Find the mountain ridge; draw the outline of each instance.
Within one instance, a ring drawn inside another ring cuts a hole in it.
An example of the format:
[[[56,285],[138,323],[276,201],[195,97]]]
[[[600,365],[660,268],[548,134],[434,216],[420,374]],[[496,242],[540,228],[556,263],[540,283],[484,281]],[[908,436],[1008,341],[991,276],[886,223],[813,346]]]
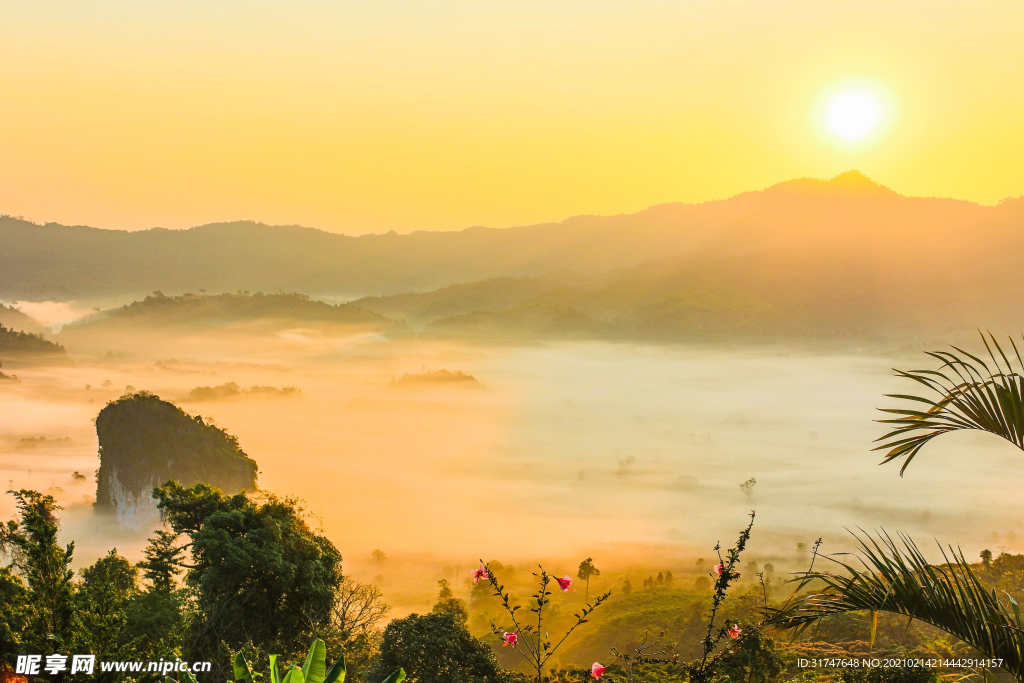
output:
[[[337,299],[431,291],[440,287],[503,277],[531,277],[550,272],[574,271],[589,277],[672,256],[714,259],[766,250],[798,250],[840,254],[853,250],[869,256],[907,242],[932,253],[946,248],[941,244],[970,234],[978,244],[967,250],[994,252],[999,259],[1022,238],[1019,226],[1024,223],[1024,200],[1007,200],[993,207],[954,199],[905,197],[853,170],[827,180],[794,179],[759,190],[698,204],[662,203],[632,214],[609,216],[578,215],[559,222],[501,228],[478,226],[450,232],[422,231],[347,236],[297,225],[276,226],[244,221],[213,223],[178,231],[161,228],[130,232],[49,223],[40,225],[8,217],[0,218],[0,297],[12,300],[62,300],[107,297],[142,297],[155,290],[177,293],[203,291],[296,291]]]

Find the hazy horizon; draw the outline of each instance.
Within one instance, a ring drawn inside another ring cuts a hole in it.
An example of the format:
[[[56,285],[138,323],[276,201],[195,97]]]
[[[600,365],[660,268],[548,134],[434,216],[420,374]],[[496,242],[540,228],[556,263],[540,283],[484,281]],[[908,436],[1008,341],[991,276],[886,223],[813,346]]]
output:
[[[286,221],[279,223],[269,223],[257,218],[221,218],[205,220],[196,223],[171,227],[160,225],[111,227],[102,225],[87,225],[81,222],[66,222],[60,224],[115,231],[136,232],[158,229],[177,231],[186,231],[194,228],[220,224],[249,223],[271,227],[302,227],[345,236],[382,235],[392,232],[403,235],[424,231],[454,232],[477,228],[489,228],[501,230],[536,225],[557,225],[574,219],[594,216],[605,217],[627,216],[668,205],[684,205],[695,206],[718,202],[724,202],[742,195],[767,191],[780,186],[801,181],[827,182],[849,174],[861,175],[869,181],[909,199],[936,199],[960,201],[984,207],[995,207],[1007,201],[1024,197],[1024,183],[1017,194],[1010,194],[988,201],[979,201],[962,196],[915,194],[902,193],[899,188],[883,185],[855,168],[851,168],[827,177],[800,176],[776,180],[762,187],[742,189],[728,195],[711,197],[693,201],[667,199],[613,214],[601,214],[589,211],[543,219],[533,223],[517,223],[501,225],[491,225],[478,222],[443,228],[393,227],[385,231],[362,230],[357,226],[350,229],[333,228],[316,225],[304,225],[294,221]],[[0,211],[2,215],[30,222],[37,225],[44,225],[57,222],[45,218],[8,214]]]

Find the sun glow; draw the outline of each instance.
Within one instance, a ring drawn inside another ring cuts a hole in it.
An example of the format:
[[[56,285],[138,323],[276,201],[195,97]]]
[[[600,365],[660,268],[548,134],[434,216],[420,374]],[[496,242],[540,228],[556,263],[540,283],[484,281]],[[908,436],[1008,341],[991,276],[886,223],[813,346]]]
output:
[[[827,138],[845,145],[860,145],[877,137],[884,129],[891,118],[893,108],[888,95],[882,88],[868,84],[844,84],[835,87],[824,93],[819,103],[817,119]]]
[[[850,89],[837,94],[828,101],[825,110],[826,124],[833,133],[848,141],[856,141],[865,138],[877,129],[883,118],[883,104],[874,94],[862,89]]]

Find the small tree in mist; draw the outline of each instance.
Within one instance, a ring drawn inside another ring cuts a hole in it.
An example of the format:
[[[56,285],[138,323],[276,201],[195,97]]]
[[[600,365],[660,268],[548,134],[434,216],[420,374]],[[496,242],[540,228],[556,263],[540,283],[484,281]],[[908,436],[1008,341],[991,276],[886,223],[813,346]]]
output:
[[[438,601],[432,609],[432,613],[445,613],[452,614],[464,624],[468,622],[469,614],[464,600],[456,597],[451,589],[449,582],[445,579],[442,579],[438,582],[439,586],[439,592]]]
[[[751,477],[739,485],[740,489],[748,500],[752,499],[752,495],[757,482],[755,478]]]
[[[585,595],[585,602],[589,597],[589,581],[592,576],[600,576],[601,572],[593,563],[593,559],[588,557],[588,558],[579,564],[578,577],[581,580],[586,582]]]

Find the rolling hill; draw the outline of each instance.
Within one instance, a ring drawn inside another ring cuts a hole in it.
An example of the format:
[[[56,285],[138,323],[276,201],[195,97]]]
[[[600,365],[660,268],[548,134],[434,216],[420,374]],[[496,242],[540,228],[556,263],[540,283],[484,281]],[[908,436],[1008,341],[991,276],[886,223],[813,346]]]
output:
[[[371,310],[399,300],[406,311],[449,313],[419,320],[428,335],[482,339],[569,338],[609,338],[683,341],[815,339],[829,341],[891,341],[927,333],[944,337],[981,328],[1018,332],[1024,319],[1024,303],[1014,293],[1024,275],[1024,268],[1016,255],[1024,245],[1024,200],[1009,200],[993,208],[959,201],[905,198],[853,172],[828,181],[795,181],[731,199],[714,208],[721,223],[732,225],[683,252],[586,278],[566,279],[530,296],[544,279],[516,280],[501,296],[483,297],[493,286],[486,282],[360,303]],[[649,210],[676,216],[695,207],[664,206]],[[508,292],[523,293],[517,301]]]
[[[66,326],[61,333],[61,339],[71,338],[80,333],[124,329],[148,330],[165,329],[185,329],[202,330],[235,323],[284,324],[288,325],[318,323],[367,327],[378,329],[394,328],[395,324],[384,316],[349,304],[332,305],[300,294],[251,294],[247,293],[211,295],[189,294],[172,297],[156,292],[144,299],[122,307],[100,312]]]
[[[0,324],[10,329],[35,334],[41,334],[47,331],[40,323],[14,306],[6,306],[0,303]]]
[[[35,356],[58,356],[63,358],[66,354],[64,347],[59,344],[47,340],[41,335],[12,330],[0,325],[0,356],[20,356],[24,355]]]
[[[348,237],[295,226],[269,226],[252,223],[214,224],[181,231],[160,230],[125,232],[0,220],[0,238],[10,247],[0,251],[0,296],[75,297],[156,289],[194,291],[201,288],[304,291],[316,296],[366,295],[349,308],[271,298],[232,299],[238,295],[158,297],[85,319],[79,326],[179,321],[193,325],[283,314],[309,320],[334,319],[386,326],[390,320],[405,320],[425,335],[492,339],[561,338],[609,338],[683,340],[806,338],[867,340],[985,328],[1016,331],[1024,317],[1024,305],[1016,294],[1024,275],[1024,198],[1008,199],[993,207],[949,199],[905,197],[852,170],[830,180],[798,179],[724,200],[694,204],[662,204],[635,214],[608,217],[578,216],[559,223],[510,228]]]
[[[869,272],[893,252],[914,253],[924,268],[936,263],[955,268],[971,267],[990,257],[1002,264],[1024,245],[1024,199],[1007,200],[995,207],[954,200],[904,197],[852,171],[827,181],[806,179],[784,182],[764,190],[699,204],[662,204],[629,216],[577,216],[561,222],[503,229],[476,227],[460,231],[346,236],[298,226],[270,226],[251,222],[217,223],[184,230],[153,229],[131,232],[52,224],[38,225],[10,217],[0,218],[0,296],[10,299],[78,299],[103,296],[139,297],[155,290],[176,293],[201,291],[300,291],[319,296],[378,296],[427,291],[450,285],[506,277],[518,278],[570,270],[588,277],[671,257],[688,257],[695,262],[747,256],[766,250],[774,254],[858,257]],[[963,261],[949,257],[962,251]]]

